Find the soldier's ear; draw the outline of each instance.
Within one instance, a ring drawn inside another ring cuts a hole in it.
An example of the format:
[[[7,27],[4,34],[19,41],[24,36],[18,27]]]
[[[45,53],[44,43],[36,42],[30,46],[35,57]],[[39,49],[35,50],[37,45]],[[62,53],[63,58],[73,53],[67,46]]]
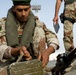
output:
[[[31,9],[31,4],[30,6],[30,11]]]
[[[30,7],[31,9],[31,4]]]
[[[13,12],[15,12],[15,7],[13,5],[12,8]]]

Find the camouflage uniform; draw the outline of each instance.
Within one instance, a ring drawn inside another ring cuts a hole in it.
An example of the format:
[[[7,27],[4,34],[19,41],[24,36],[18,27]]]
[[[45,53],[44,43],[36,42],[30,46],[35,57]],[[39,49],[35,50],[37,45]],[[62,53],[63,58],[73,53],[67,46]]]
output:
[[[46,28],[46,27],[43,22],[40,22],[37,18],[36,23],[36,25],[33,38],[33,47],[34,53],[37,57],[39,53],[40,52],[45,49],[45,46],[44,48],[45,45],[42,47],[40,41],[43,41],[44,44],[46,41],[47,45],[47,46],[51,46],[50,45],[54,47],[55,49],[55,50],[59,48],[59,43],[57,37],[53,32]],[[5,64],[3,62],[5,62],[5,60],[3,60],[3,56],[8,57],[6,58],[11,58],[12,57],[11,54],[11,47],[9,46],[7,46],[5,35],[5,24],[6,18],[2,18],[1,20],[0,18],[0,64],[3,64],[1,63]],[[22,30],[20,26],[21,25],[18,26],[19,38],[21,36]],[[5,65],[4,66],[0,66],[0,67],[4,67]],[[42,49],[43,47],[44,49]],[[40,47],[41,47],[41,48],[40,49]],[[6,65],[7,65],[7,64],[6,63]]]
[[[74,48],[73,41],[73,24],[70,20],[66,19],[65,21],[64,19],[64,39],[63,37],[64,42],[64,46],[66,50],[67,51],[68,51]],[[64,12],[64,16],[67,18],[69,18],[75,22],[76,20],[76,1],[71,3],[72,4],[66,4],[66,1],[68,0],[65,0],[65,5]]]

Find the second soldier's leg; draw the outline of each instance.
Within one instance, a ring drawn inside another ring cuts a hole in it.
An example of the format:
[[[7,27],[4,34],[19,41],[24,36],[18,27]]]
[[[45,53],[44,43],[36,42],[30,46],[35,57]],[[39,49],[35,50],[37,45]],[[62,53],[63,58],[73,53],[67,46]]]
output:
[[[64,38],[63,38],[65,50],[66,52],[72,50],[74,48],[73,41],[73,25],[70,21],[66,20],[64,22]]]

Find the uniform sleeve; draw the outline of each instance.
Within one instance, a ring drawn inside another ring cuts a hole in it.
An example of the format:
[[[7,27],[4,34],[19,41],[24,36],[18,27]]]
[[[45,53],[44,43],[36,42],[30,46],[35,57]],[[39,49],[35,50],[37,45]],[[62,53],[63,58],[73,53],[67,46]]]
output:
[[[55,50],[58,49],[59,49],[59,41],[55,33],[54,34],[51,30],[47,29],[45,25],[43,25],[43,28],[45,32],[46,42],[47,42],[47,46],[53,46]]]
[[[4,35],[5,35],[5,19],[3,18],[1,19],[0,20],[0,37]]]
[[[4,54],[5,50],[9,47],[6,45],[0,45],[0,60],[2,61]]]
[[[44,35],[46,35],[44,37],[46,38],[46,42],[48,47],[51,46],[56,50],[59,49],[59,41],[55,33],[54,33],[46,27],[46,25],[38,19],[36,21],[36,27],[38,27],[39,29],[38,28],[39,31],[35,30],[38,32],[39,32],[40,35],[42,36],[42,34],[41,35],[40,33],[41,33],[40,31],[40,28],[42,29],[43,29],[44,33],[43,36]],[[36,36],[38,35],[38,34],[36,33],[35,32]],[[35,38],[37,39],[39,37]]]
[[[5,23],[4,19],[0,19],[0,61],[3,61],[3,57],[7,57],[7,58],[11,56],[11,47],[7,46],[7,44],[5,36]]]

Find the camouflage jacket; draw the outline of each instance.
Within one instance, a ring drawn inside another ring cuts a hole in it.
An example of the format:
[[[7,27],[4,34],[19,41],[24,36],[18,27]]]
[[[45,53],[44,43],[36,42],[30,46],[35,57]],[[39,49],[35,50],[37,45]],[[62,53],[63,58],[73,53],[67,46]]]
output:
[[[39,49],[39,43],[41,41],[41,39],[45,38],[47,46],[50,46],[50,45],[54,47],[55,50],[57,50],[59,48],[59,42],[57,36],[55,35],[56,34],[51,31],[49,29],[46,28],[45,24],[39,20],[37,19],[36,21],[36,26],[34,31],[34,36],[33,36],[33,50],[34,50],[34,52],[36,54],[39,53],[39,50],[38,50]],[[11,57],[11,47],[10,46],[7,46],[6,38],[5,38],[5,21],[6,21],[6,18],[2,18],[2,19],[0,19],[0,61],[4,62],[3,57],[5,53],[5,56],[7,56],[7,57]],[[21,31],[19,28],[21,27],[18,27],[18,30]],[[9,52],[9,53],[8,52]],[[8,54],[7,53],[8,53]]]

